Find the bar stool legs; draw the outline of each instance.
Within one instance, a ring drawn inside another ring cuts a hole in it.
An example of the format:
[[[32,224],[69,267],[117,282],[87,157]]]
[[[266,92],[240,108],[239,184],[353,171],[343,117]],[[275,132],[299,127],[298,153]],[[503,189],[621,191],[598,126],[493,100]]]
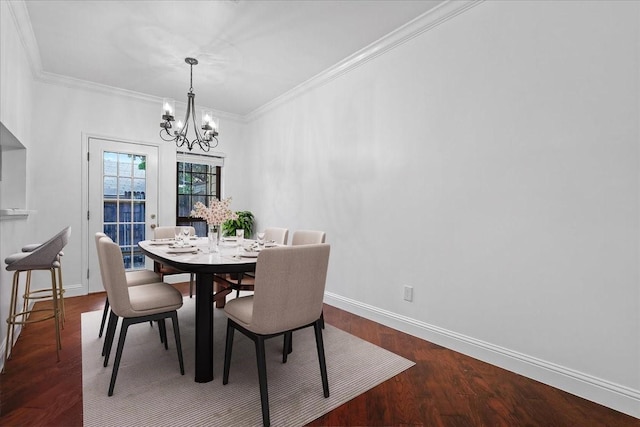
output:
[[[5,371],[7,361],[10,357],[15,338],[15,325],[21,325],[54,319],[56,339],[56,353],[57,361],[61,360],[59,351],[62,347],[61,342],[60,325],[61,311],[58,299],[60,294],[57,283],[56,268],[49,268],[51,276],[51,290],[53,309],[44,309],[26,310],[24,304],[22,312],[17,312],[17,298],[19,291],[19,280],[21,272],[27,272],[27,283],[30,283],[30,274],[31,270],[15,270],[13,278],[9,317],[7,319],[7,330],[5,346],[4,364],[2,372]],[[32,313],[50,313],[43,317],[31,318]]]

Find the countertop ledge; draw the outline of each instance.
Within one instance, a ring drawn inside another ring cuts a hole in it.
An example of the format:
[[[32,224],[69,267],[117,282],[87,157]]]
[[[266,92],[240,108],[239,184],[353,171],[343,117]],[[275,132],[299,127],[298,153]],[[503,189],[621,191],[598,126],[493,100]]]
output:
[[[7,219],[25,219],[31,214],[35,213],[37,211],[24,209],[14,208],[9,208],[7,209],[0,209],[0,219],[4,220]]]

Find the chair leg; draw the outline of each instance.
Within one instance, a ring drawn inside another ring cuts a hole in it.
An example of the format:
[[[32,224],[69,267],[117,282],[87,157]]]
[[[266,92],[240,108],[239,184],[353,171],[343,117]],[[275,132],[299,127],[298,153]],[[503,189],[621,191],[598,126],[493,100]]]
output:
[[[230,366],[232,352],[233,340],[235,329],[232,325],[230,320],[228,320],[227,323],[226,341],[225,348],[224,366],[223,373],[223,385],[227,385],[228,381]]]
[[[161,343],[164,343],[165,349],[166,350],[168,350],[168,343],[166,331],[166,326],[165,319],[160,319],[156,322],[158,322],[158,328],[159,330]]]
[[[23,308],[22,312],[24,313],[27,312],[28,308],[29,297],[30,291],[31,275],[31,271],[27,271],[26,281],[25,286],[25,291],[23,297]],[[27,325],[23,325],[23,329],[25,326]]]
[[[52,295],[54,316],[54,320],[56,336],[56,347],[57,361],[60,361],[59,351],[62,347],[61,348],[60,323],[60,311],[58,298],[58,294],[56,274],[55,269],[51,267],[50,271],[52,284]]]
[[[105,338],[103,346],[103,350],[102,354],[104,357],[104,363],[103,365],[105,368],[108,364],[109,357],[113,342],[118,321],[118,316],[111,310],[108,324]]]
[[[10,310],[9,315],[7,319],[7,332],[6,336],[5,349],[4,362],[2,372],[5,372],[6,368],[7,361],[10,355],[13,344],[13,337],[15,325],[15,316],[16,310],[18,289],[19,283],[19,271],[15,271],[13,277],[11,300],[9,310]]]
[[[283,363],[286,363],[288,354],[291,354],[293,350],[292,349],[292,333],[291,331],[284,333],[283,350]]]
[[[325,356],[322,333],[322,323],[320,319],[314,323],[314,328],[316,340],[318,356],[321,374],[322,379],[324,396],[325,398],[329,397],[329,390],[327,372]]]
[[[263,425],[266,427],[270,426],[269,400],[268,399],[267,373],[266,369],[265,338],[261,336],[255,336],[255,342],[257,363],[259,379],[260,394],[263,419]]]
[[[105,299],[105,303],[99,333],[99,338],[101,338],[103,334],[105,324],[106,320],[109,310],[109,301],[107,296]]]
[[[190,286],[189,295],[191,299],[193,297],[195,278],[195,273],[191,273],[190,276]]]
[[[112,373],[108,394],[108,396],[112,396],[118,371],[124,345],[129,324],[130,324],[129,319],[123,319],[115,358]]]
[[[59,299],[59,304],[61,316],[62,324],[62,329],[64,329],[65,318],[65,314],[64,295],[65,291],[63,286],[62,275],[62,269],[61,265],[57,268],[58,272],[58,281],[59,289],[58,287]]]
[[[184,375],[184,366],[180,334],[178,320],[177,315],[177,311],[171,312],[171,317],[173,326],[176,345],[177,351],[178,353],[179,363],[181,375]]]
[[[286,363],[288,358],[288,354],[291,352],[287,350],[291,347],[292,335],[292,333],[287,331],[284,335],[284,342],[283,346],[282,363]]]

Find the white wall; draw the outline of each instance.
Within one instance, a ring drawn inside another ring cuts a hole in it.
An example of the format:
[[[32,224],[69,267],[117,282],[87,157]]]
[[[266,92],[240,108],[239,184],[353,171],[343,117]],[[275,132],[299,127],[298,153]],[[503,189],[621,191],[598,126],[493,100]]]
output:
[[[261,228],[268,225],[326,230],[332,250],[328,290],[332,302],[386,323],[452,346],[640,417],[639,176],[639,55],[640,2],[485,2],[324,85],[259,114],[248,126],[248,139],[254,152],[253,181],[262,183],[253,208]],[[402,300],[404,283],[414,287],[414,302]]]
[[[6,2],[2,1],[0,5],[0,120],[27,150],[26,154],[27,158],[31,153],[32,140],[31,131],[33,127],[32,106],[33,87],[31,69],[16,27],[15,22]],[[35,222],[33,218],[23,219],[8,219],[0,218],[0,260],[4,260],[9,255],[19,251],[23,244],[33,240],[33,226]],[[0,270],[0,345],[1,357],[4,357],[6,330],[5,320],[9,313],[8,307],[11,293],[12,273],[6,271],[3,264]],[[6,175],[0,185],[0,209],[13,207],[26,208],[30,206],[5,206],[3,197],[7,198],[7,203],[12,203],[16,200],[24,201],[24,197],[12,193],[13,189],[5,187],[5,183],[12,182]],[[25,154],[22,149],[3,153],[3,159],[5,163],[18,159],[23,162]],[[2,174],[21,172],[8,165]],[[20,298],[19,305],[23,303]]]

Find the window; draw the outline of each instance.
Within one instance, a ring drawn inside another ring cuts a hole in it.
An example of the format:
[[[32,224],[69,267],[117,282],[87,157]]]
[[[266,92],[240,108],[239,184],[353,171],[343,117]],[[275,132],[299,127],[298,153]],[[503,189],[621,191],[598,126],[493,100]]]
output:
[[[176,225],[180,226],[187,225],[194,226],[198,236],[207,236],[207,223],[202,219],[189,217],[194,205],[198,201],[208,205],[211,198],[220,198],[221,186],[221,172],[223,164],[223,158],[219,157],[182,153],[178,153],[177,164],[177,192]]]

